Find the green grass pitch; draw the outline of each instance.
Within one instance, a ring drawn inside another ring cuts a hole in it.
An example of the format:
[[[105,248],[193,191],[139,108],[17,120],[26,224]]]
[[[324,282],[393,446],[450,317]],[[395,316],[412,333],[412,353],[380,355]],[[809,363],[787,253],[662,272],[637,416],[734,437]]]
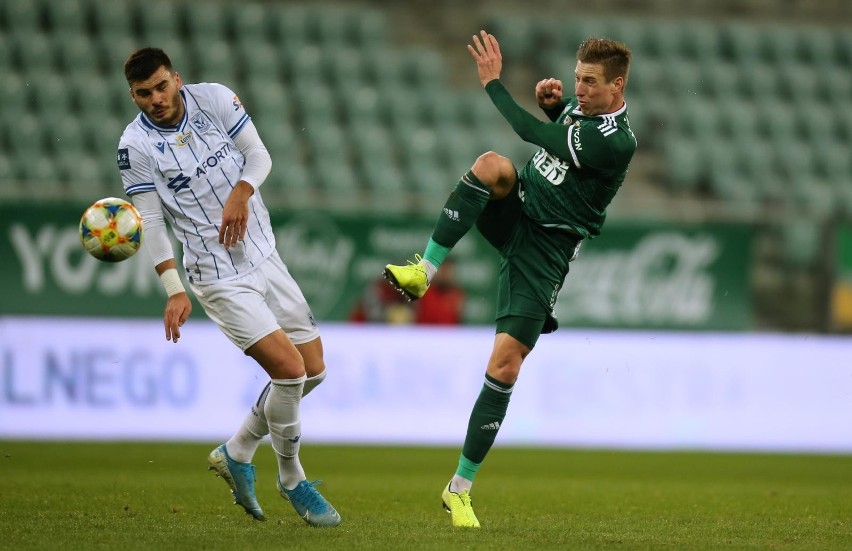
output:
[[[197,550],[364,549],[495,549],[697,549],[852,549],[852,457],[840,455],[795,455],[601,451],[495,448],[485,462],[472,493],[482,529],[452,529],[449,516],[440,507],[440,492],[454,471],[459,449],[416,447],[370,447],[302,445],[302,460],[310,478],[324,479],[320,489],[340,511],[344,522],[336,529],[309,528],[274,490],[275,464],[268,444],[257,453],[258,498],[269,520],[257,523],[233,504],[225,483],[206,470],[206,455],[215,444],[35,442],[0,441],[0,549],[126,550],[135,549]]]

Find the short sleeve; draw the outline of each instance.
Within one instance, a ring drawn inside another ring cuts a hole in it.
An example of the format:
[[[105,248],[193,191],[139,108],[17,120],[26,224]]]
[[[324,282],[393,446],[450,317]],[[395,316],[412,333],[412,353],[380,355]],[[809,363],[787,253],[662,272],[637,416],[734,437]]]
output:
[[[224,85],[214,83],[209,86],[213,87],[213,92],[210,97],[211,104],[211,108],[222,123],[224,128],[231,139],[235,138],[248,122],[250,118],[238,96],[234,92]]]
[[[123,140],[119,144],[117,155],[117,162],[125,192],[129,196],[148,191],[156,191],[153,181],[150,156],[142,153],[138,147]]]

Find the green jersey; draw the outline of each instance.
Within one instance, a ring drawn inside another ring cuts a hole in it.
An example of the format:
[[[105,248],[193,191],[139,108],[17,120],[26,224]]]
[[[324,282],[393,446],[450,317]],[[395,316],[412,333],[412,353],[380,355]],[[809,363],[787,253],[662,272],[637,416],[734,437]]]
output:
[[[614,113],[592,116],[582,115],[575,97],[562,103],[561,108],[548,111],[552,122],[543,122],[518,106],[499,81],[488,82],[486,90],[500,111],[522,139],[541,147],[520,171],[525,214],[541,226],[567,229],[585,237],[593,237],[599,234],[606,216],[606,209],[623,182],[637,143],[628,121],[626,105]]]

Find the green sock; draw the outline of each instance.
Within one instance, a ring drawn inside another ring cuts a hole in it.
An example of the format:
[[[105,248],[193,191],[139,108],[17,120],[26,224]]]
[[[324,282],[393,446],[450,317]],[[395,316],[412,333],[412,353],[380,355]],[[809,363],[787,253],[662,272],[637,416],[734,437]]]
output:
[[[422,257],[438,269],[450,251],[456,244],[474,225],[487,204],[491,193],[490,189],[479,180],[470,170],[462,177],[445,203],[442,214],[438,219],[430,240]]]
[[[483,387],[473,407],[471,414],[457,474],[471,480],[493,444],[500,426],[505,417],[510,399],[513,386],[500,382],[486,374]]]

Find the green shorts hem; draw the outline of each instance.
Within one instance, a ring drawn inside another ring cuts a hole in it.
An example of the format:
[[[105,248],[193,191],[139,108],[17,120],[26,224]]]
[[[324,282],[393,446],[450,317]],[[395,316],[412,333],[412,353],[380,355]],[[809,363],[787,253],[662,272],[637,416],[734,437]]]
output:
[[[539,319],[528,317],[514,315],[502,316],[496,320],[496,332],[508,334],[530,348],[533,349],[545,325],[545,319]]]

